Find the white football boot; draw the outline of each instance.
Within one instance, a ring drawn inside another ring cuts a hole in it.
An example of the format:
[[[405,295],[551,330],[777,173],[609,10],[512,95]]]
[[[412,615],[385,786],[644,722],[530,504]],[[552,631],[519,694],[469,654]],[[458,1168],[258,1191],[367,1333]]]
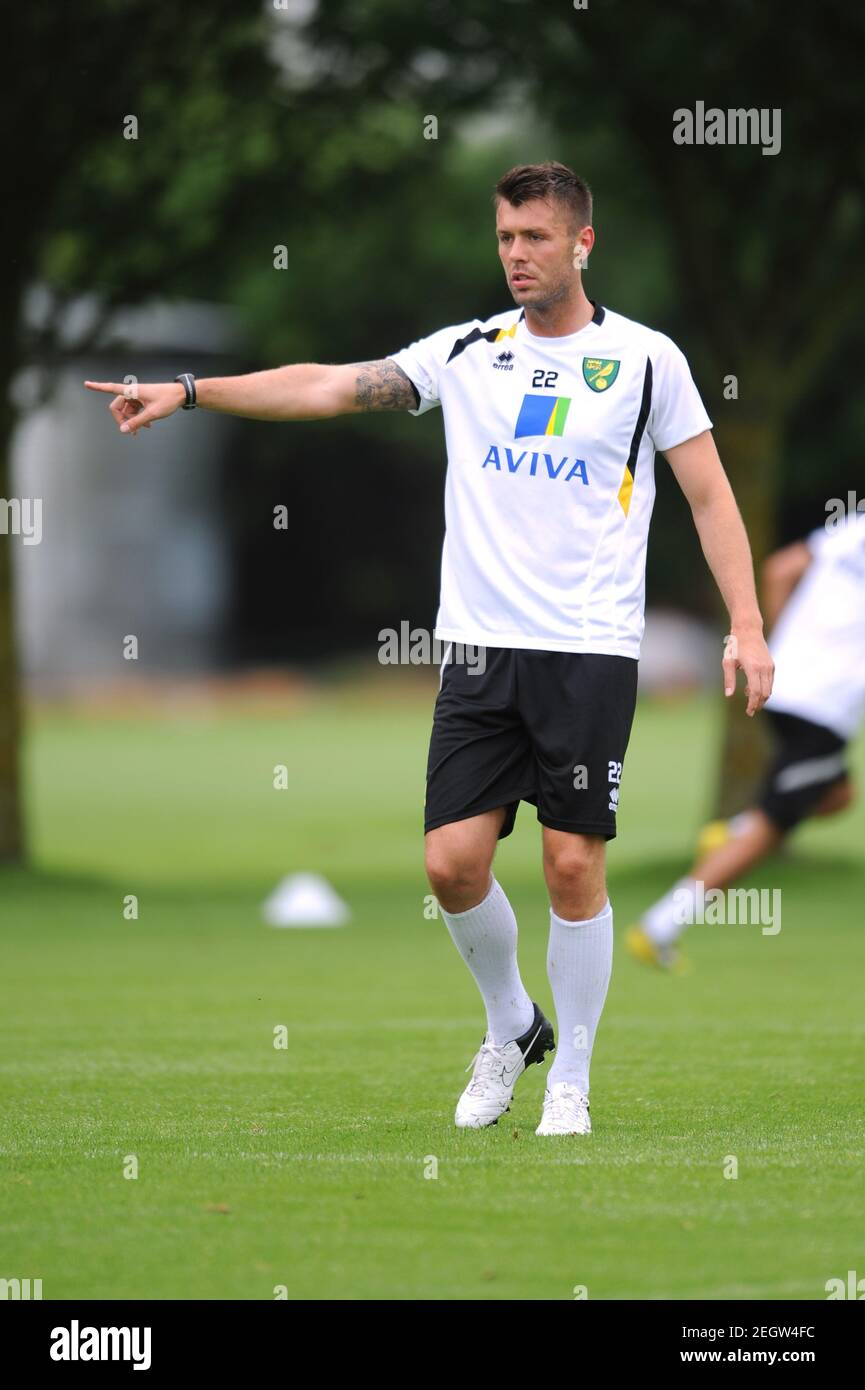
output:
[[[534,1018],[529,1028],[520,1038],[499,1046],[492,1043],[486,1035],[473,1062],[474,1068],[471,1080],[458,1101],[455,1114],[455,1125],[460,1128],[479,1128],[494,1125],[509,1109],[516,1083],[528,1065],[542,1062],[545,1054],[555,1047],[553,1026],[534,1003]]]
[[[539,1136],[586,1134],[592,1133],[588,1098],[575,1083],[564,1081],[546,1087],[541,1120],[535,1132]]]

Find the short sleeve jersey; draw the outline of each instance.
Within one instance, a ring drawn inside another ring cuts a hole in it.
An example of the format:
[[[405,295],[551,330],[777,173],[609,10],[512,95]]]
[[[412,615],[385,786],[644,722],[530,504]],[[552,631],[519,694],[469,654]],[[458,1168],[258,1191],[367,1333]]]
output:
[[[557,338],[534,336],[518,308],[481,321],[445,328],[391,355],[416,387],[419,415],[438,404],[442,407],[448,460],[440,602],[434,635],[441,640],[489,646],[603,653],[638,658],[644,626],[646,547],[655,494],[654,455],[712,428],[682,352],[664,335],[595,304],[592,321],[576,334]]]

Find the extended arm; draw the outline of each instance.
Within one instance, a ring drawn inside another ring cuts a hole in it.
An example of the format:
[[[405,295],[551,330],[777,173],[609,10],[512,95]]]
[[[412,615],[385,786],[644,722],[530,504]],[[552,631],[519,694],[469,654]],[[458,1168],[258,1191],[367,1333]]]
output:
[[[757,600],[750,547],[744,525],[728,479],[721,463],[711,432],[707,431],[666,451],[666,456],[679,484],[689,503],[705,557],[727,608],[734,642],[728,644],[723,663],[726,696],[734,694],[737,667],[746,673],[747,715],[755,714],[770,696],[775,667],[763,637],[763,624]]]
[[[407,375],[390,358],[377,361],[342,365],[301,364],[230,377],[198,379],[195,384],[198,406],[215,411],[264,421],[285,421],[319,419],[360,412],[411,410],[418,404],[415,388]],[[109,408],[121,432],[134,435],[139,429],[171,415],[185,403],[185,391],[179,382],[132,385],[87,381],[87,388],[114,396]]]

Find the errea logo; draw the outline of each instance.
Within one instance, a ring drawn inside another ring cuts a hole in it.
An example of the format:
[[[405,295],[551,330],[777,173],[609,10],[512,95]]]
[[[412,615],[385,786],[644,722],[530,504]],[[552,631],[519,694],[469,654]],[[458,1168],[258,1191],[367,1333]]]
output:
[[[492,364],[495,369],[507,371],[513,371],[515,354],[509,349],[499,353]]]

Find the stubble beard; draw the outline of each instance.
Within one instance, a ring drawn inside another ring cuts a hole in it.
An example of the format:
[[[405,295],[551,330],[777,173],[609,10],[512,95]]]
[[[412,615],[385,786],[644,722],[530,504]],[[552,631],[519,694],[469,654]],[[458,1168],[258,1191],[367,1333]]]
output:
[[[543,298],[536,298],[527,297],[521,300],[514,297],[516,303],[520,304],[523,309],[531,308],[534,313],[541,317],[558,306],[570,296],[573,286],[569,275],[565,275],[551,288],[542,292]]]

